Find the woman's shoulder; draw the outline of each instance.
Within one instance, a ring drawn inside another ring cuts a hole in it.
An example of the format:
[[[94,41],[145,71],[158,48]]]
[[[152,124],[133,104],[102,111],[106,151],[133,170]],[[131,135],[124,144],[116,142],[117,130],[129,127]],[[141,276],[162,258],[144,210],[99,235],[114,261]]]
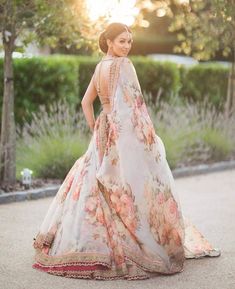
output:
[[[114,57],[113,59],[107,59],[111,61],[111,62],[115,62],[115,61],[120,63],[127,64],[133,64],[131,60],[126,56],[116,56],[118,57]],[[104,61],[103,58],[96,64],[96,67],[101,65],[100,64]]]
[[[132,61],[126,56],[121,56],[119,57],[118,57],[122,63],[127,64],[132,64]]]
[[[117,56],[119,57],[115,57],[112,59],[109,60],[113,63],[111,65],[112,69],[119,69],[123,68],[123,70],[129,70],[129,71],[134,69],[135,70],[134,66],[131,60],[126,56]],[[98,69],[99,71],[99,67],[100,67],[103,60],[100,60],[96,65],[94,72],[94,75]]]
[[[135,68],[131,59],[127,57],[123,56],[118,58],[120,58],[120,66],[122,69],[122,70],[127,72],[128,73],[133,73],[133,70],[135,73]]]
[[[131,69],[131,70],[135,69],[133,64],[131,60],[132,59],[127,58],[129,57],[124,56],[120,56],[119,58],[118,56],[118,61],[120,65],[120,67],[123,67],[123,69]]]
[[[128,64],[132,64],[132,62],[128,57],[124,56],[120,56],[116,57],[112,58],[114,59],[109,59],[109,61],[111,61],[113,63],[117,62],[119,63]],[[96,68],[101,65],[104,61],[102,58],[96,65],[95,68]]]

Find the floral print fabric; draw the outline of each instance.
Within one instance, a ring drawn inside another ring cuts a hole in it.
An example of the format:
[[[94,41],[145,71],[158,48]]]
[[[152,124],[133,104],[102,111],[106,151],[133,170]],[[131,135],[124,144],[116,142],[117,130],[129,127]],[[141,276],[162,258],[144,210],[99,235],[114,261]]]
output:
[[[35,262],[33,268],[42,270],[51,274],[75,278],[116,279],[145,279],[158,274],[174,274],[183,270],[185,259],[206,256],[220,256],[220,251],[212,246],[196,228],[183,216],[179,200],[174,188],[174,181],[166,159],[164,144],[156,133],[145,104],[134,66],[127,57],[117,57],[112,64],[113,73],[110,79],[112,106],[110,114],[102,111],[96,120],[94,131],[87,150],[74,164],[68,173],[52,202],[34,240],[35,256]]]

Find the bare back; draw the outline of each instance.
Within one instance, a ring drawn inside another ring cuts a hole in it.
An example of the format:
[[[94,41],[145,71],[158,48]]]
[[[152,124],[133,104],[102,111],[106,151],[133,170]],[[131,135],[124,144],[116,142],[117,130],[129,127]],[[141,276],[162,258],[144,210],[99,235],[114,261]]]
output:
[[[119,69],[119,65],[115,65],[119,63],[118,58],[108,59],[103,58],[97,65],[94,74],[94,82],[97,92],[99,98],[104,111],[108,113],[109,113],[112,107],[112,100],[114,88],[114,86],[118,77]]]
[[[113,60],[111,59],[107,60],[101,60],[97,65],[94,75],[94,80],[99,99],[100,99],[101,104],[106,112],[109,112],[110,108],[110,93],[109,89],[110,73],[111,67]]]

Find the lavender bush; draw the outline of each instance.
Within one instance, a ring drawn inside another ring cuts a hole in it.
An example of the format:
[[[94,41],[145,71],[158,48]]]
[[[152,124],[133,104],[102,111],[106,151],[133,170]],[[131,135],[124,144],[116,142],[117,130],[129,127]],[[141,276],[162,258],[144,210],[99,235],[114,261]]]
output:
[[[211,162],[233,159],[235,158],[235,116],[225,120],[223,113],[219,112],[205,100],[204,103],[198,104],[188,102],[183,104],[181,98],[177,97],[173,97],[170,103],[160,101],[158,96],[156,103],[152,102],[151,95],[145,94],[144,97],[157,134],[162,138],[166,148],[167,158],[171,167],[172,168]],[[59,102],[52,104],[47,111],[44,106],[40,106],[37,113],[33,113],[32,123],[25,122],[23,128],[17,128],[17,176],[20,177],[20,172],[24,167],[28,167],[34,171],[34,177],[48,178],[63,178],[73,164],[86,150],[91,136],[82,109],[76,110],[74,106],[68,105],[67,101],[60,100]]]

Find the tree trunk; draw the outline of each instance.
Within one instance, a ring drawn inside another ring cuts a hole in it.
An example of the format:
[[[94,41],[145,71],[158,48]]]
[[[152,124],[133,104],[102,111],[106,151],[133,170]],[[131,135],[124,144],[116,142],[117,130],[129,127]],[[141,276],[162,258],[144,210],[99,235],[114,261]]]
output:
[[[234,112],[235,114],[235,48],[234,46],[233,53],[233,60],[230,72],[229,73],[228,85],[227,96],[225,107],[225,114],[226,118],[232,117],[231,116]]]
[[[2,112],[1,137],[0,142],[0,182],[2,185],[6,185],[15,183],[16,179],[16,167],[15,163],[16,155],[15,151],[16,149],[16,134],[14,112],[14,93],[13,70],[13,61],[12,57],[14,42],[13,38],[8,41],[9,42],[3,41],[5,54],[4,61],[4,90]]]

